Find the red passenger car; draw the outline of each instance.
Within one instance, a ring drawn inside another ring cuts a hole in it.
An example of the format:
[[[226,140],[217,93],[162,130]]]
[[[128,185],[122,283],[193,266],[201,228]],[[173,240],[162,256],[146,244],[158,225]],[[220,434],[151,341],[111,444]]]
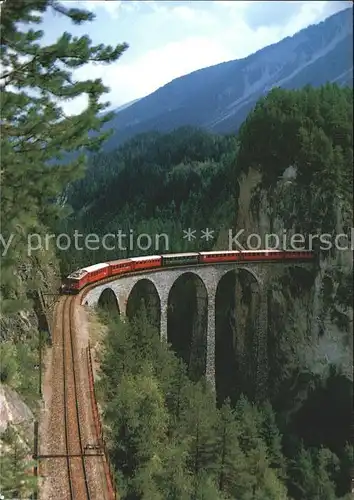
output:
[[[134,257],[130,259],[132,264],[132,271],[136,271],[141,270],[161,267],[162,263],[162,257],[158,255],[154,255],[152,256]]]
[[[316,257],[313,251],[305,250],[298,251],[292,250],[287,250],[283,253],[286,254],[286,259],[302,261],[300,260],[312,260]]]
[[[100,263],[84,268],[84,271],[87,271],[88,275],[87,279],[87,283],[92,283],[100,280],[105,278],[109,276],[109,265],[106,263]]]
[[[285,257],[283,251],[279,250],[274,250],[271,249],[267,250],[246,250],[241,252],[241,259],[239,260],[246,261],[262,261],[281,260]]]
[[[287,250],[267,249],[265,250],[224,251],[204,252],[199,253],[201,263],[214,263],[240,261],[273,261],[296,260],[310,260],[314,258],[314,255],[312,251],[297,251]]]
[[[240,251],[228,251],[224,250],[226,251],[203,252],[198,253],[200,257],[199,259],[200,263],[209,263],[226,262],[230,262],[240,260]]]
[[[246,250],[241,252],[241,260],[248,261],[269,261],[304,260],[309,260],[314,258],[314,255],[312,251],[301,251],[285,250],[269,249],[267,250]]]
[[[119,275],[123,273],[126,273],[132,271],[132,263],[130,259],[120,259],[122,260],[111,261],[107,263],[109,266],[109,276]]]

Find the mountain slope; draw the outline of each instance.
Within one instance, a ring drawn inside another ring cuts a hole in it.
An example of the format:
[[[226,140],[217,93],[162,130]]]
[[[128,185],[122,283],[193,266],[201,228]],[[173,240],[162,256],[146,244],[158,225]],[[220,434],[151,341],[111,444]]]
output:
[[[272,88],[278,86],[290,89],[302,87],[307,84],[316,86],[329,82],[336,82],[340,85],[352,85],[353,73],[353,47],[352,9],[350,8],[333,15],[318,25],[311,26],[294,35],[261,50],[243,59],[228,62],[200,70],[176,79],[144,98],[124,109],[120,109],[109,125],[116,131],[105,146],[109,150],[137,134],[151,130],[168,131],[184,125],[198,126],[214,132],[223,133],[236,131],[258,99]]]

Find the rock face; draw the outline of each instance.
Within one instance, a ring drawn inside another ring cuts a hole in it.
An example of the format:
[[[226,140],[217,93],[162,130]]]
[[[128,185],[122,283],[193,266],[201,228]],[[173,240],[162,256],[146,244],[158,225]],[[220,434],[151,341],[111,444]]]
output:
[[[277,335],[269,340],[275,357],[286,351],[297,363],[301,370],[326,378],[330,365],[334,366],[349,379],[353,380],[352,362],[353,342],[353,310],[350,299],[351,288],[347,285],[352,279],[353,264],[352,259],[352,251],[348,249],[322,253],[317,270],[311,275],[307,275],[296,269],[291,273],[277,276],[270,292],[270,335]],[[295,232],[294,225],[289,228],[288,222],[278,215],[288,211],[288,205],[292,199],[294,186],[290,180],[296,176],[295,171],[287,169],[271,197],[266,191],[255,189],[260,179],[260,173],[251,170],[239,181],[240,192],[236,226],[237,230],[245,228],[245,238],[253,232],[259,234],[263,240],[265,234],[274,232],[280,236],[286,231],[288,237]],[[338,210],[336,234],[343,233],[344,226],[348,225],[339,206]]]
[[[105,145],[106,150],[112,149],[137,134],[154,130],[165,132],[186,125],[198,126],[217,133],[236,132],[258,99],[275,87],[294,89],[308,85],[319,86],[329,82],[341,85],[352,85],[353,75],[353,46],[352,9],[350,8],[330,17],[320,24],[308,27],[296,34],[240,60],[231,61],[197,71],[174,80],[148,96],[118,111],[115,118],[108,124],[115,132]]]
[[[34,415],[27,405],[21,399],[17,392],[5,385],[1,384],[0,387],[0,431],[1,433],[5,431],[8,424],[21,425],[28,430],[33,429],[33,424]]]
[[[42,297],[47,314],[48,321],[51,322],[55,298],[55,294],[59,290],[60,282],[59,265],[53,249],[42,250],[41,254],[35,258],[30,258],[18,264],[14,272],[18,279],[19,286],[16,295],[12,297],[24,305],[23,309],[15,312],[7,311],[3,310],[0,316],[0,340],[7,340],[24,338],[32,332],[39,329],[44,330],[48,329],[47,319],[44,314],[44,310],[37,292],[40,289],[44,294]]]

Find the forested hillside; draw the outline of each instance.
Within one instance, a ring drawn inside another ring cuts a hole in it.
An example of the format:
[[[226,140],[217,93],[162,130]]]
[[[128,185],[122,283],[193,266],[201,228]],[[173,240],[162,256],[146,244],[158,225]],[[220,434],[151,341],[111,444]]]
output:
[[[65,221],[62,230],[72,232],[76,229],[85,234],[95,233],[101,236],[108,233],[116,233],[120,229],[128,235],[131,229],[135,234],[146,233],[153,235],[163,232],[168,234],[170,246],[169,251],[198,248],[198,244],[184,240],[182,230],[191,227],[202,229],[207,221],[215,227],[216,236],[221,228],[231,227],[235,214],[235,190],[234,173],[237,142],[235,137],[213,136],[197,129],[184,128],[167,135],[156,133],[145,134],[134,139],[112,153],[102,154],[90,158],[86,176],[67,190],[68,203],[73,207],[74,215]],[[73,266],[80,266],[99,261],[143,253],[139,247],[128,247],[128,251],[120,251],[117,244],[110,252],[100,247],[97,251],[83,250],[63,253],[63,257],[69,260],[65,272]],[[205,248],[202,240],[199,244]]]
[[[328,447],[304,444],[296,433],[282,435],[277,425],[277,417],[269,402],[255,405],[242,394],[233,406],[228,399],[219,407],[215,407],[213,394],[204,380],[194,383],[188,378],[186,367],[166,345],[160,342],[157,331],[148,324],[145,310],[131,324],[119,322],[111,312],[101,319],[108,326],[101,361],[100,391],[108,433],[112,461],[116,469],[116,479],[122,498],[131,499],[148,497],[156,499],[261,500],[350,500],[349,479],[353,450],[347,443],[337,455]],[[304,425],[313,425],[307,420]],[[284,427],[284,433],[290,432]]]
[[[112,152],[91,156],[85,177],[68,188],[66,196],[75,213],[65,223],[62,229],[96,233],[102,236],[106,233],[133,230],[135,235],[143,232],[148,234],[167,233],[171,244],[170,250],[204,249],[207,242],[200,240],[189,242],[183,239],[183,230],[189,227],[199,230],[207,227],[215,229],[213,245],[226,230],[235,227],[239,209],[239,187],[242,178],[252,166],[260,172],[262,180],[258,187],[258,196],[263,188],[275,193],[278,181],[289,166],[297,168],[297,196],[292,200],[296,205],[277,207],[278,213],[272,214],[271,232],[277,217],[285,221],[286,227],[295,227],[309,235],[312,231],[333,232],[336,228],[338,202],[344,211],[343,227],[350,228],[352,186],[351,163],[352,146],[350,101],[353,93],[349,88],[341,89],[335,85],[327,85],[317,90],[308,87],[300,91],[273,90],[267,97],[259,101],[254,111],[244,123],[238,136],[217,136],[198,129],[186,127],[167,134],[152,132],[138,136]],[[75,257],[66,252],[70,267],[73,257],[77,266],[126,254],[117,248],[108,253],[101,248],[96,251],[75,252]],[[131,256],[142,252],[137,247],[131,250]]]

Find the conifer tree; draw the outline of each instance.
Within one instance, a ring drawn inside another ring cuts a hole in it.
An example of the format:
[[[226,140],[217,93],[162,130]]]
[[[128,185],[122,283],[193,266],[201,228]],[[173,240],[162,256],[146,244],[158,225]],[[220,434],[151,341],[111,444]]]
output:
[[[0,445],[2,449],[0,460],[1,493],[5,494],[7,498],[27,498],[36,488],[36,479],[32,474],[34,462],[29,459],[29,449],[24,445],[23,438],[10,424],[1,437]]]
[[[208,387],[204,388],[202,383],[200,382],[195,384],[189,383],[183,389],[182,403],[183,407],[180,413],[180,420],[178,432],[180,439],[186,439],[189,444],[189,449],[188,466],[191,474],[195,475],[195,492],[197,492],[199,487],[199,478],[202,478],[201,473],[207,471],[211,472],[214,467],[215,449],[215,428],[217,420],[217,411],[214,406],[214,398]]]
[[[266,402],[261,409],[262,422],[261,429],[261,434],[268,448],[268,454],[270,461],[270,466],[274,468],[279,476],[284,478],[285,476],[286,462],[282,450],[282,438],[276,423],[275,414],[270,404]]]
[[[293,465],[291,472],[291,478],[290,491],[293,492],[295,499],[310,498],[314,500],[336,500],[336,490],[335,485],[332,479],[334,470],[338,467],[338,457],[325,448],[317,449],[307,449],[301,445]]]
[[[217,456],[216,460],[217,476],[217,481],[220,492],[225,493],[232,498],[242,498],[243,494],[249,491],[249,487],[252,478],[247,470],[247,460],[239,445],[239,438],[240,430],[238,426],[233,412],[230,405],[230,401],[228,399],[219,411],[219,416],[217,429],[216,450]]]
[[[62,210],[58,197],[68,183],[74,180],[82,171],[85,161],[85,151],[97,149],[107,135],[98,133],[101,127],[112,116],[99,114],[107,108],[108,103],[100,103],[101,96],[108,91],[100,79],[88,79],[80,82],[73,72],[90,62],[111,63],[117,60],[128,47],[125,43],[112,47],[101,44],[94,46],[88,36],[74,37],[65,31],[54,44],[46,45],[40,42],[45,32],[35,29],[42,20],[43,14],[50,10],[68,18],[77,25],[94,20],[94,15],[88,11],[75,8],[68,8],[56,0],[17,0],[13,2],[6,0],[1,5],[1,124],[1,232],[3,240],[12,242],[11,248],[2,258],[2,277],[1,294],[4,299],[13,300],[17,298],[18,286],[16,282],[18,263],[28,258],[26,254],[27,234],[45,232],[45,227],[51,224]],[[63,103],[87,95],[87,107],[80,114],[69,116],[64,112]],[[65,163],[69,154],[76,156],[75,160]]]
[[[166,433],[168,416],[164,403],[163,395],[160,389],[157,379],[153,376],[151,366],[146,364],[142,368],[140,376],[124,375],[119,385],[116,397],[110,404],[110,413],[112,417],[111,426],[111,434],[113,446],[113,457],[118,467],[129,481],[131,488],[135,491],[157,491],[155,482],[155,478],[160,472],[162,465],[162,457],[166,444]]]
[[[160,486],[161,491],[163,491],[165,500],[167,498],[171,500],[190,500],[193,490],[193,485],[192,476],[189,472],[187,466],[188,449],[187,442],[175,442],[173,436],[169,441],[163,453],[162,460],[162,464],[163,466],[158,476],[157,480]]]

